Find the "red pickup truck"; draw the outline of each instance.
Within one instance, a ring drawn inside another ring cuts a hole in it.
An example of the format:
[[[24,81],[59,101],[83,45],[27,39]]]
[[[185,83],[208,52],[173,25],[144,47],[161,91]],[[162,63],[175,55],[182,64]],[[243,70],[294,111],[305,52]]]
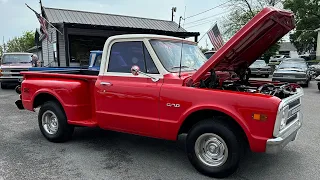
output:
[[[83,126],[88,127],[99,127],[104,129],[169,140],[177,140],[178,135],[187,134],[186,147],[187,155],[191,163],[199,172],[212,177],[225,177],[233,173],[238,167],[240,158],[246,147],[254,152],[276,153],[295,138],[302,124],[301,101],[303,90],[299,85],[286,83],[249,80],[248,68],[258,57],[277,41],[295,27],[293,14],[289,12],[272,8],[265,8],[232,37],[224,46],[208,59],[202,54],[196,43],[182,39],[168,36],[137,34],[111,36],[105,43],[99,72],[87,70],[70,70],[49,72],[22,72],[24,79],[21,86],[20,99],[16,103],[19,108],[33,111],[40,106],[38,121],[40,129],[45,138],[53,142],[63,142],[71,139],[75,127]]]

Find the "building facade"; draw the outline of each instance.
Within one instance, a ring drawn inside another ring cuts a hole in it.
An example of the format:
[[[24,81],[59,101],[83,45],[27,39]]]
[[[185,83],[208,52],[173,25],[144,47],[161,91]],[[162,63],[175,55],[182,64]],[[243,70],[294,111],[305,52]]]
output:
[[[61,9],[42,7],[42,16],[46,18],[54,27],[47,25],[48,37],[41,33],[38,36],[41,47],[41,55],[44,66],[74,67],[81,66],[87,66],[91,50],[102,50],[105,42],[110,36],[125,34],[151,34],[166,35],[184,38],[194,37],[196,42],[200,32],[188,32],[173,21],[169,21],[136,17],[90,12]]]

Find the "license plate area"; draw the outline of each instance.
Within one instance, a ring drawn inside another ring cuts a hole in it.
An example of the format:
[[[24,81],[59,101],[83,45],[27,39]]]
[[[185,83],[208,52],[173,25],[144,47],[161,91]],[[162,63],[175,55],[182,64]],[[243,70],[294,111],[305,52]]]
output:
[[[289,78],[295,78],[295,76],[289,75],[285,75],[282,77]]]

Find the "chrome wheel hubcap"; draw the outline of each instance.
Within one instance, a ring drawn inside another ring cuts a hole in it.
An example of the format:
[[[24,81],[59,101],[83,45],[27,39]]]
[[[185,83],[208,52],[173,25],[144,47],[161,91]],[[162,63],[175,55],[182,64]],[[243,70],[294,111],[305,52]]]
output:
[[[45,131],[49,134],[55,134],[57,132],[58,128],[58,121],[57,117],[52,111],[48,110],[44,112],[42,116],[42,125]]]
[[[216,167],[223,165],[226,161],[228,157],[228,148],[224,140],[219,136],[213,133],[205,133],[200,136],[196,141],[195,146],[195,152],[198,159],[207,166]]]

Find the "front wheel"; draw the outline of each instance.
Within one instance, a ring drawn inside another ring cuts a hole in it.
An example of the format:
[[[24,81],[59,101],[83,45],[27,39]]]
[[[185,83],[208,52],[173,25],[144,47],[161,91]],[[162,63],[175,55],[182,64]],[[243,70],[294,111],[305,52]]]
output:
[[[238,167],[239,162],[241,157],[242,147],[239,140],[233,130],[221,121],[216,121],[213,119],[207,119],[196,124],[189,132],[187,136],[187,151],[189,160],[194,167],[201,173],[208,176],[218,178],[223,178],[228,176],[234,173]]]
[[[39,127],[42,133],[45,137],[48,140],[52,142],[64,142],[71,139],[74,129],[75,128],[67,123],[67,118],[63,109],[60,104],[54,101],[50,101],[45,103],[41,106],[38,116],[38,119]]]

